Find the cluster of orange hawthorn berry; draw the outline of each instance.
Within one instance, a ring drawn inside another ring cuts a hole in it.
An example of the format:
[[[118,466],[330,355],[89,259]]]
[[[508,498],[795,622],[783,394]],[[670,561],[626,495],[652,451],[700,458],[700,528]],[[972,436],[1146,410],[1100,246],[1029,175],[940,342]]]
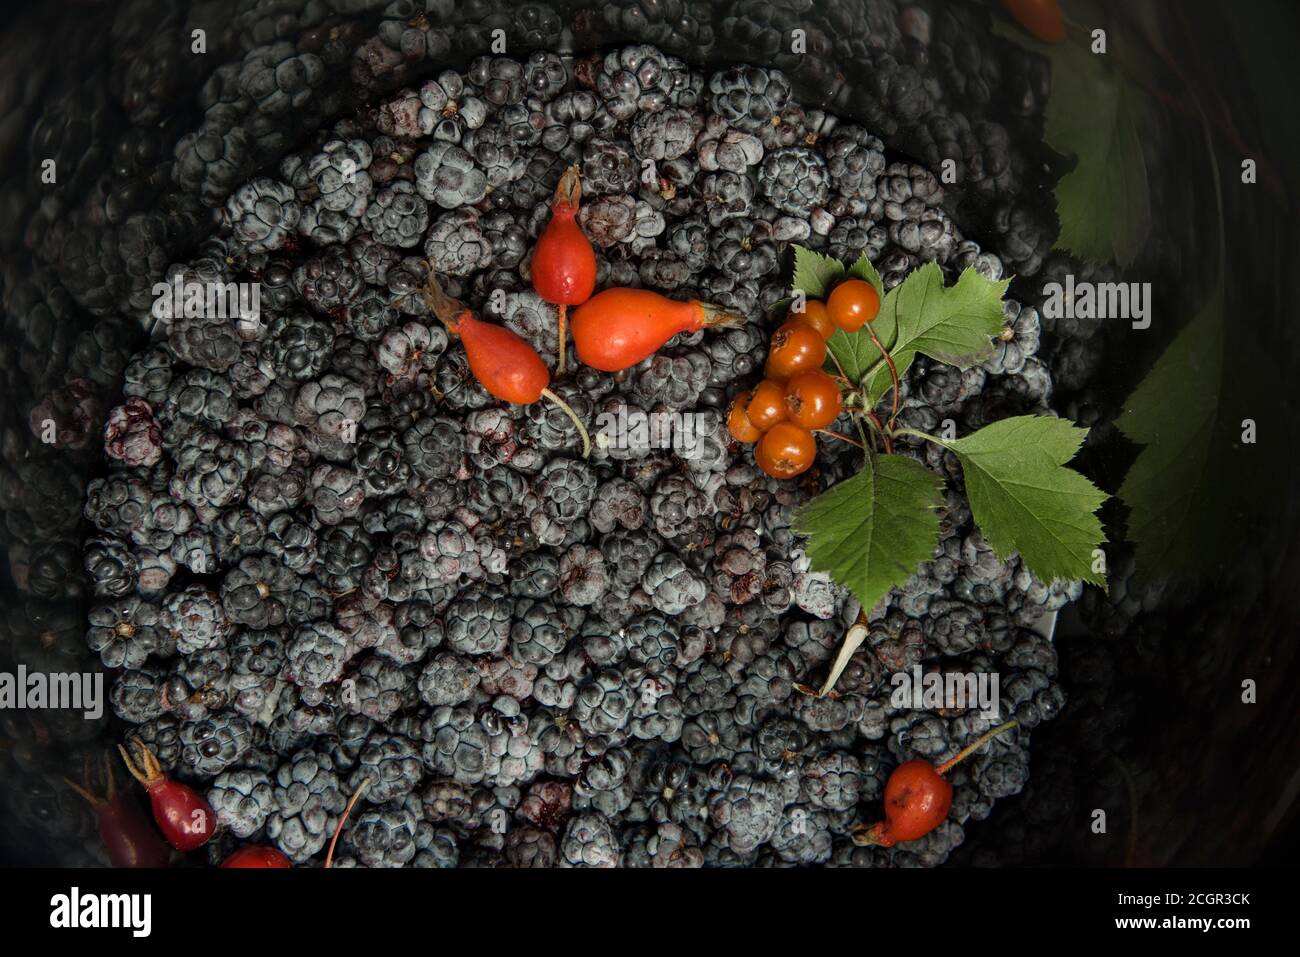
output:
[[[853,334],[877,317],[881,302],[875,286],[864,280],[852,278],[840,282],[825,300],[805,300],[802,311],[791,310],[771,338],[764,379],[751,390],[743,391],[734,398],[727,417],[730,434],[741,443],[757,443],[754,456],[759,467],[770,476],[783,479],[797,476],[812,466],[816,453],[816,433],[824,431],[840,414],[843,403],[840,381],[823,369],[828,353],[827,342],[837,329]]]

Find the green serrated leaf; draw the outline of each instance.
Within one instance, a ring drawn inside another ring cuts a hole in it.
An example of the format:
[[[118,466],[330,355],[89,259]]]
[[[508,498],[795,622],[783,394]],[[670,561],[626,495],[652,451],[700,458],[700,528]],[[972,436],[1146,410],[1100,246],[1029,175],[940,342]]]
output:
[[[1004,326],[1002,300],[1011,279],[991,281],[971,267],[963,271],[954,285],[945,287],[941,270],[936,263],[927,263],[915,270],[885,296],[873,329],[883,345],[890,351],[900,376],[904,375],[918,352],[965,370],[992,355],[994,338]],[[888,369],[866,330],[849,335],[838,332],[827,344],[852,380],[863,382],[873,405],[891,389],[892,381]]]
[[[804,292],[808,298],[817,299],[824,298],[830,288],[845,272],[844,264],[837,259],[817,253],[798,244],[794,245],[794,271],[792,284],[795,289]]]
[[[974,521],[1001,560],[1018,551],[1024,564],[1042,581],[1083,580],[1106,587],[1104,572],[1094,570],[1094,552],[1106,539],[1096,511],[1108,496],[1081,474],[1064,466],[1077,452],[1088,431],[1056,417],[1026,415],[997,421],[966,437],[941,443],[956,454],[961,464]]]
[[[838,583],[850,590],[868,612],[891,588],[905,584],[921,563],[931,558],[938,539],[938,510],[943,503],[941,478],[915,460],[905,456],[869,454],[861,472],[831,488],[800,509],[795,516],[795,529],[810,537],[805,549],[814,570],[827,572]]]
[[[883,282],[878,272],[864,252],[849,268],[848,275],[852,277],[862,279],[870,283],[875,289],[882,303],[885,297]]]

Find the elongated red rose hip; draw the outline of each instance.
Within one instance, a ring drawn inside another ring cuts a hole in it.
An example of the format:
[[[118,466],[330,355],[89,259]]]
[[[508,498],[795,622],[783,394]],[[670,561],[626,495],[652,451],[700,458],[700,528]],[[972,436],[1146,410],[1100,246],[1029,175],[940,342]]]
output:
[[[104,797],[91,793],[89,789],[66,779],[66,783],[94,809],[101,838],[112,866],[116,868],[162,868],[168,865],[171,853],[155,829],[131,798],[126,795],[118,795],[113,775],[105,760],[106,787]]]
[[[531,265],[531,276],[535,291],[547,302],[557,305],[559,353],[557,360],[557,376],[565,372],[567,346],[566,319],[568,307],[586,302],[590,298],[596,283],[596,258],[591,243],[576,221],[581,198],[580,169],[575,165],[568,168],[561,177],[553,198],[551,219],[538,240]]]
[[[447,295],[437,281],[431,263],[423,294],[429,307],[452,335],[460,338],[472,373],[484,388],[494,396],[507,402],[526,405],[544,398],[561,408],[573,422],[582,439],[584,458],[590,454],[590,439],[587,430],[570,407],[549,389],[550,373],[537,351],[526,341],[509,329],[478,319],[465,304]]]
[[[132,743],[137,755],[136,762],[124,746],[118,747],[129,771],[145,788],[149,796],[156,822],[166,840],[176,849],[185,852],[193,850],[205,844],[216,830],[217,815],[203,797],[191,787],[167,778],[153,752],[138,739],[133,739]]]
[[[586,364],[602,371],[615,372],[631,367],[651,355],[678,333],[743,322],[745,317],[696,300],[684,302],[670,299],[649,290],[619,287],[603,290],[575,310],[572,319],[572,331],[578,357]]]

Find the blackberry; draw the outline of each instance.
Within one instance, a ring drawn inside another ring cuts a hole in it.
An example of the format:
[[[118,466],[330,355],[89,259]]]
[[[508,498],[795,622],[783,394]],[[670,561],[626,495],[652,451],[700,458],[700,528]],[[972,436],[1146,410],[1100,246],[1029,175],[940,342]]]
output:
[[[86,642],[91,651],[98,653],[105,667],[139,669],[152,654],[166,656],[174,650],[173,640],[162,624],[162,612],[159,606],[134,596],[128,596],[112,602],[94,607],[88,614],[89,627]]]
[[[730,218],[750,216],[754,205],[755,191],[754,181],[747,176],[727,171],[707,175],[702,184],[701,197],[709,223],[716,228]]]
[[[559,563],[560,590],[566,601],[581,608],[596,604],[604,595],[608,587],[608,573],[604,557],[598,550],[582,545],[573,545],[564,554]]]
[[[362,292],[363,282],[345,248],[339,244],[309,258],[293,272],[293,280],[295,287],[306,303],[319,312],[331,314],[352,302]]]
[[[720,793],[714,795],[709,804],[710,821],[722,832],[728,848],[739,854],[746,854],[756,850],[773,837],[779,825],[784,802],[773,782],[743,774],[733,778]]]
[[[295,863],[304,864],[325,847],[347,802],[329,755],[303,750],[280,765],[275,774],[273,793],[274,805],[266,818],[266,833],[268,838]]]
[[[764,195],[781,211],[798,216],[807,216],[814,208],[824,206],[829,194],[829,175],[825,159],[808,147],[797,146],[782,149],[768,155],[761,166],[759,178]]]
[[[546,105],[545,114],[547,125],[543,131],[542,145],[555,153],[563,154],[588,141],[599,132],[607,131],[615,121],[603,108],[598,98],[586,90],[574,90],[561,93],[552,101]]]
[[[218,824],[226,828],[237,838],[249,838],[264,825],[274,805],[274,793],[270,777],[264,772],[253,770],[223,771],[216,777],[207,793],[207,801],[217,815]]]
[[[124,721],[133,724],[143,724],[161,717],[165,710],[163,705],[165,676],[160,670],[149,666],[137,669],[127,669],[118,675],[110,688],[109,703],[115,715]]]
[[[451,649],[464,654],[497,654],[504,650],[510,638],[510,609],[500,596],[490,591],[475,590],[464,592],[449,606],[446,616],[446,643]]]
[[[200,316],[170,319],[166,328],[168,345],[178,358],[187,363],[217,372],[222,372],[230,368],[239,358],[240,343],[233,325],[229,320],[215,317]]]
[[[843,201],[847,212],[859,216],[867,212],[871,202],[876,197],[876,182],[887,166],[881,141],[860,126],[842,125],[835,128],[825,147],[827,168],[836,196]]]
[[[594,196],[612,195],[616,196],[628,194],[635,190],[639,173],[638,167],[630,145],[624,141],[602,137],[593,137],[583,148],[582,172],[584,193]]]
[[[225,219],[234,236],[252,253],[271,252],[284,246],[297,225],[303,211],[290,186],[269,178],[263,177],[251,181],[231,194],[224,208]]]
[[[236,501],[242,493],[242,484],[249,471],[248,456],[246,451],[210,432],[197,429],[182,439],[175,452],[176,472],[170,482],[170,490],[172,497],[190,504],[201,519],[211,517],[215,511]]]
[[[668,540],[696,546],[707,544],[712,540],[711,519],[708,500],[701,491],[688,477],[678,474],[670,474],[656,483],[650,497],[650,509],[655,529],[659,535]]]
[[[729,127],[726,120],[720,115],[712,114],[706,118],[695,142],[700,169],[710,173],[723,170],[741,174],[762,161],[765,151],[761,140],[749,133]]]
[[[207,777],[216,775],[245,758],[253,744],[252,726],[243,718],[228,712],[217,712],[200,721],[188,721],[181,724],[177,730],[180,746],[179,763],[182,769],[190,775]]]
[[[511,564],[508,576],[510,592],[513,596],[538,600],[552,596],[559,585],[559,565],[554,556],[543,552],[531,552],[521,556]]]
[[[371,147],[363,138],[346,141],[336,139],[326,143],[308,162],[306,169],[319,191],[321,203],[326,210],[346,213],[349,217],[358,218],[364,211],[374,186],[367,171],[372,159]]]
[[[611,52],[602,57],[595,55],[578,66],[577,79],[581,84],[593,87],[604,103],[611,116],[620,121],[630,119],[638,112],[652,113],[663,109],[670,103],[672,91],[690,81],[681,60],[666,56],[649,45],[635,45]]]
[[[694,572],[673,552],[663,552],[654,559],[642,577],[641,585],[650,596],[655,608],[666,615],[676,616],[703,599],[708,589],[707,583]]]
[[[285,619],[284,599],[296,589],[298,576],[275,559],[264,557],[249,557],[240,561],[237,567],[227,574],[221,585],[221,601],[227,615],[232,622],[261,630],[283,623]]]
[[[500,122],[489,122],[478,128],[467,132],[462,139],[463,148],[483,171],[489,189],[499,189],[511,183],[523,174],[525,162],[506,128]]]
[[[175,643],[179,654],[186,655],[203,650],[224,647],[234,630],[234,624],[228,616],[218,595],[200,585],[196,584],[166,596],[160,608],[159,622]]]
[[[474,272],[487,268],[492,264],[493,248],[482,227],[479,213],[472,209],[457,209],[441,216],[431,227],[425,242],[424,252],[442,273],[454,276],[467,276]]]
[[[457,705],[472,698],[480,680],[478,669],[471,660],[463,655],[453,654],[444,651],[431,658],[420,673],[420,698],[434,707],[445,705]]]
[[[736,128],[748,133],[758,133],[778,119],[790,99],[791,91],[789,82],[781,72],[753,66],[736,66],[712,76],[709,83],[709,105],[713,112],[720,115]]]
[[[416,189],[411,183],[398,180],[376,192],[364,213],[365,224],[377,241],[388,246],[403,248],[410,248],[419,244],[428,226],[429,220],[429,209],[421,194],[416,196]]]
[[[527,95],[537,98],[544,102],[550,101],[562,91],[568,80],[567,71],[561,58],[555,53],[538,50],[531,53],[523,68],[523,84]]]
[[[370,783],[364,795],[366,799],[375,804],[384,804],[390,801],[404,799],[413,792],[423,773],[420,758],[413,742],[400,735],[376,734],[367,740],[358,755],[357,764],[349,780],[349,787],[355,790],[363,780],[369,779]]]
[[[621,853],[608,818],[597,812],[574,814],[568,821],[559,847],[561,867],[589,867],[612,868],[619,866]]]
[[[235,710],[250,720],[265,719],[265,709],[274,704],[280,675],[285,661],[285,640],[288,634],[282,629],[261,632],[245,631],[236,636],[230,646],[230,677],[229,681],[230,703]]]
[[[667,109],[660,112],[639,114],[631,125],[630,138],[637,155],[643,159],[649,158],[657,161],[677,159],[691,149],[701,128],[701,122],[698,116],[682,109]]]
[[[286,678],[304,690],[317,689],[338,679],[350,655],[348,644],[342,631],[328,622],[319,621],[298,625],[286,649]]]

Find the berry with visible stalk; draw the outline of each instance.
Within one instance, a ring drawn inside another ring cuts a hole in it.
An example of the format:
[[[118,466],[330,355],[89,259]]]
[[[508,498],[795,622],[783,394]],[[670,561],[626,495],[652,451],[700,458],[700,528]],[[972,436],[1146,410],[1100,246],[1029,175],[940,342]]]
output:
[[[673,300],[648,290],[618,287],[601,291],[577,308],[572,317],[572,332],[578,357],[586,364],[604,372],[617,372],[631,367],[651,355],[676,334],[743,322],[745,317],[697,300],[684,301]]]
[[[335,828],[327,853],[324,865],[324,869],[332,869],[332,863],[337,843],[341,835],[346,822],[357,803],[371,783],[369,777],[362,780],[350,798]]]
[[[562,176],[554,194],[550,220],[536,244],[531,269],[533,288],[544,300],[557,306],[559,352],[557,362],[557,376],[565,373],[567,345],[566,321],[568,306],[585,303],[594,291],[597,267],[595,254],[591,243],[576,220],[581,198],[580,168],[575,165],[568,168]]]
[[[828,298],[826,303],[829,316],[834,325],[847,333],[857,332],[864,325],[875,320],[880,310],[880,298],[874,286],[865,280],[857,279],[848,279],[836,286]]]
[[[804,371],[820,369],[826,358],[827,350],[826,340],[813,325],[799,321],[787,321],[776,330],[771,339],[766,374],[770,378],[784,380]]]
[[[839,386],[832,377],[817,367],[794,375],[786,384],[784,402],[788,420],[796,425],[809,430],[822,429],[831,424],[840,414],[842,407],[842,399]]]
[[[793,308],[787,314],[787,322],[801,322],[811,326],[819,333],[824,340],[829,340],[835,331],[836,327],[830,318],[826,304],[820,300],[806,300],[803,311],[798,311]]]
[[[125,795],[118,795],[112,769],[104,759],[105,793],[102,797],[91,792],[89,784],[89,763],[85,770],[86,787],[81,786],[65,778],[69,787],[90,804],[96,815],[99,833],[112,867],[119,868],[162,868],[168,865],[171,853],[154,828],[131,799]]]
[[[461,339],[470,370],[479,383],[492,395],[509,403],[529,405],[544,397],[561,409],[573,422],[582,439],[584,459],[590,455],[590,438],[587,430],[570,406],[549,389],[550,373],[540,356],[530,344],[511,330],[478,319],[465,304],[447,295],[437,281],[431,263],[423,294],[430,309],[444,325],[450,334]]]
[[[216,830],[217,816],[205,799],[195,789],[166,777],[155,754],[137,737],[131,741],[136,753],[135,761],[124,746],[117,746],[128,770],[141,784],[149,795],[155,819],[165,839],[174,848],[183,852],[192,851],[208,842]]]
[[[1058,43],[1063,41],[1066,35],[1064,16],[1057,0],[1003,0],[1003,6],[1020,26],[1038,40],[1048,43]]]
[[[785,389],[783,384],[771,379],[764,379],[753,390],[745,410],[749,420],[760,432],[765,432],[788,417],[785,404]]]
[[[761,469],[774,478],[787,479],[801,474],[812,465],[816,452],[816,440],[808,430],[787,422],[779,422],[765,433],[756,447],[755,459]]]
[[[746,409],[752,394],[748,391],[742,391],[733,400],[729,409],[727,422],[730,434],[738,441],[749,444],[756,442],[761,438],[762,432],[749,418]]]
[[[898,843],[916,840],[933,831],[946,819],[953,800],[953,787],[944,775],[953,767],[994,738],[1019,724],[1013,719],[987,732],[947,761],[937,766],[924,759],[912,759],[897,766],[887,781],[884,793],[885,820],[871,825],[861,825],[856,829],[852,840],[859,845],[893,846]]]
[[[272,847],[264,845],[254,845],[241,848],[229,855],[221,864],[221,868],[292,868],[292,864],[286,856],[278,850]]]

